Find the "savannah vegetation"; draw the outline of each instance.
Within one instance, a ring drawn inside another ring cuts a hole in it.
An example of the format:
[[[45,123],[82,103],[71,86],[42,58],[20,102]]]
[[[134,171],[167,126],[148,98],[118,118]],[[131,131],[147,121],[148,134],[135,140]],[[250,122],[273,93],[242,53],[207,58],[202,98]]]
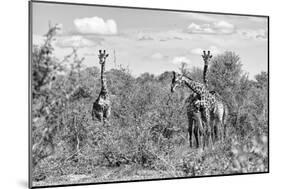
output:
[[[187,88],[181,87],[171,95],[170,88],[173,73],[167,71],[159,75],[144,73],[137,77],[133,77],[129,68],[121,67],[105,71],[112,109],[110,118],[107,124],[92,120],[91,113],[93,103],[99,94],[101,88],[100,69],[94,65],[90,67],[83,67],[84,57],[79,57],[76,49],[62,60],[57,59],[53,54],[54,50],[52,45],[57,27],[51,27],[45,37],[45,43],[39,46],[33,45],[32,56],[32,84],[31,88],[32,102],[32,119],[31,123],[32,141],[33,185],[44,185],[82,183],[128,180],[137,180],[159,178],[184,177],[243,173],[268,172],[268,72],[261,72],[252,79],[242,70],[242,63],[239,55],[234,52],[227,51],[212,58],[208,74],[209,88],[221,95],[229,110],[229,115],[227,121],[227,136],[224,142],[217,142],[213,148],[199,149],[189,147],[188,124],[185,100],[192,92]],[[202,70],[203,64],[195,68],[190,69],[183,63],[177,71],[203,83],[202,78]]]

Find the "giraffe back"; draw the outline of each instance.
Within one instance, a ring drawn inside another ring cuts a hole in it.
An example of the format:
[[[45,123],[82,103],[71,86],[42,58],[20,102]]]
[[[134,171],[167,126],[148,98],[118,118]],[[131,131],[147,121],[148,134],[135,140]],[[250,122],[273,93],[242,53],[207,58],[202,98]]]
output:
[[[200,95],[201,99],[201,105],[203,105],[204,108],[209,111],[213,109],[216,104],[216,97],[212,94],[209,91],[204,84],[200,83],[196,81],[194,81],[189,78],[183,76],[183,79],[188,87],[197,94]],[[203,102],[205,104],[202,104]]]
[[[201,100],[205,102],[205,108],[207,108],[209,110],[213,110],[215,107],[216,109],[217,101],[215,97],[215,96],[208,92],[207,92],[202,95],[201,96]]]

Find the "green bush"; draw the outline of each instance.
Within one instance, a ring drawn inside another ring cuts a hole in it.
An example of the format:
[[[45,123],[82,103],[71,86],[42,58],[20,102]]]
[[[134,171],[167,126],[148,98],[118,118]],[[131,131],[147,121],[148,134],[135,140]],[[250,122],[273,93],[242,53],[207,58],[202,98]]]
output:
[[[268,170],[267,144],[268,126],[268,76],[266,72],[259,73],[252,81],[242,70],[240,57],[233,52],[225,52],[212,59],[209,75],[210,88],[218,93],[229,107],[230,113],[228,125],[229,139],[223,143],[219,143],[212,149],[207,149],[203,151],[189,148],[187,132],[188,122],[184,103],[191,91],[185,88],[181,88],[174,94],[170,94],[171,73],[167,71],[157,76],[146,73],[136,77],[132,76],[129,70],[121,67],[107,71],[106,76],[112,108],[112,112],[109,122],[104,124],[92,120],[90,114],[93,103],[100,91],[100,70],[95,67],[82,68],[84,58],[78,58],[76,49],[65,58],[70,67],[63,66],[52,54],[53,50],[52,46],[53,34],[49,33],[45,45],[34,47],[32,58],[33,78],[32,99],[32,142],[39,147],[34,155],[36,162],[34,173],[34,178],[38,180],[43,179],[56,175],[60,176],[74,174],[96,174],[98,167],[111,170],[128,166],[146,170],[156,171],[158,175],[178,176],[191,176],[264,171]],[[182,73],[188,74],[196,80],[201,81],[202,70],[197,67],[188,72],[185,67],[181,67]],[[50,135],[44,137],[42,132],[47,129]],[[48,148],[53,145],[53,151]]]

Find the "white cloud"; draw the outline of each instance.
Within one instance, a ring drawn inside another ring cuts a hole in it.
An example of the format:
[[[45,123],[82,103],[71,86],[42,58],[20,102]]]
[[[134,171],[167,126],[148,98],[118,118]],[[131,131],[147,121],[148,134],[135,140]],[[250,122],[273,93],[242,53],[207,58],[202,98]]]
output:
[[[208,51],[210,51],[212,55],[216,55],[221,53],[221,51],[218,47],[214,46],[210,46],[210,47],[202,49],[203,48],[195,48],[190,50],[190,53],[197,55],[201,55],[203,54],[203,50]]]
[[[203,51],[203,49],[201,48],[193,48],[195,49],[191,49],[190,52],[191,53],[197,55],[201,55]]]
[[[175,30],[170,30],[159,32],[158,32],[156,36],[159,41],[164,41],[175,40],[179,40],[190,39],[191,37],[183,33],[182,34],[182,30],[178,30],[174,29]]]
[[[137,36],[137,40],[142,41],[149,40],[153,40],[153,39],[149,34],[145,34],[141,32],[142,33],[138,33]]]
[[[96,46],[94,45],[96,44],[82,36],[74,35],[76,36],[70,36],[62,37],[57,39],[56,46],[62,48],[80,48]]]
[[[172,61],[172,63],[178,65],[183,63],[187,63],[187,64],[191,62],[187,57],[183,56],[177,56],[179,57],[174,57]]]
[[[214,28],[216,28],[214,29],[220,33],[229,34],[229,33],[233,33],[234,29],[234,25],[229,23],[225,21],[218,21],[220,22],[215,22],[213,25]]]
[[[117,34],[117,25],[115,21],[111,19],[105,20],[102,19],[104,18],[96,17],[87,17],[83,18],[77,19],[74,20],[74,24],[78,32],[82,33],[83,34],[91,34],[108,35],[112,35]]]
[[[154,59],[163,59],[164,57],[164,55],[160,53],[154,53],[154,55],[153,53],[151,57]]]
[[[201,26],[194,23],[191,23],[188,27],[188,29],[196,31],[198,31],[202,30]]]
[[[215,22],[214,25],[216,28],[231,28],[231,30],[234,26],[231,24],[225,21],[218,21],[220,22]]]
[[[127,32],[126,35],[138,40],[139,41],[152,41],[152,40],[164,42],[173,40],[176,41],[188,39],[191,39],[191,36],[187,35],[180,30],[170,29],[172,30],[150,30],[135,32]]]
[[[257,30],[243,29],[241,30],[239,30],[236,32],[244,38],[247,39],[265,40],[267,39],[268,32],[266,31],[268,30],[261,29]]]
[[[211,24],[197,24],[192,22],[187,28],[187,29],[184,31],[188,33],[203,34],[229,34],[233,33],[235,29],[234,25],[225,21],[217,21],[219,22],[214,22]]]

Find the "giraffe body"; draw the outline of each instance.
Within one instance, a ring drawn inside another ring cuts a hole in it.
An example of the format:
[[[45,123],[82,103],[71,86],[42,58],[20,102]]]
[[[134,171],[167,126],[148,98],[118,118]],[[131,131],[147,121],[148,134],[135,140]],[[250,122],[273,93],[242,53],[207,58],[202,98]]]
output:
[[[106,95],[102,93],[101,92],[99,96],[93,104],[92,112],[92,116],[94,120],[96,119],[101,122],[107,120],[109,118],[111,111],[110,101],[108,95]]]

